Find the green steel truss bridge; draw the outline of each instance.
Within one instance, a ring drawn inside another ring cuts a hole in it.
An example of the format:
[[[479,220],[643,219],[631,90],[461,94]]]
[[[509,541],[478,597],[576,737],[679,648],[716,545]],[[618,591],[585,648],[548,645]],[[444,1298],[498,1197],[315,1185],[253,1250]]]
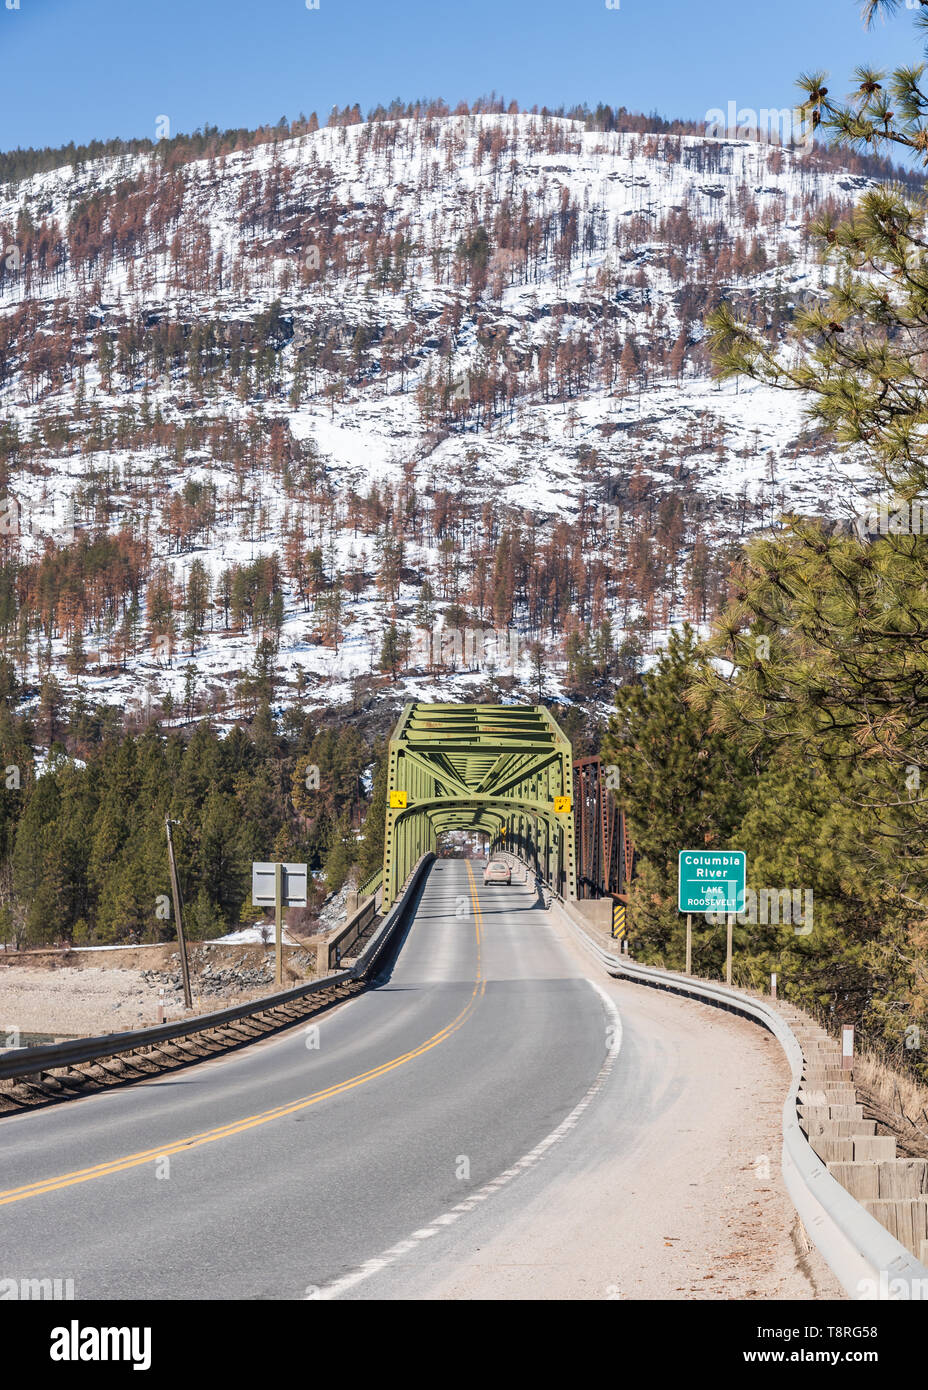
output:
[[[531,863],[541,878],[564,897],[576,898],[577,888],[571,744],[544,706],[407,704],[389,742],[387,801],[382,910],[389,908],[421,855],[437,848],[440,835],[451,830],[484,831],[492,848],[506,849]]]

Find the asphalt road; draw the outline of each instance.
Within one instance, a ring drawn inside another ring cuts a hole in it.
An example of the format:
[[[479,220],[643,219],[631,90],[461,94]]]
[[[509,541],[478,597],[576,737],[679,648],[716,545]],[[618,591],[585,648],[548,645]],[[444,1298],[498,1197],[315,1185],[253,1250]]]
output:
[[[719,1065],[707,1074],[690,1040],[705,1035],[704,1009],[674,999],[641,1000],[601,980],[525,885],[482,887],[479,868],[448,859],[433,864],[403,944],[375,987],[311,1024],[173,1075],[0,1121],[0,1278],[72,1280],[76,1299],[232,1299],[625,1296],[606,1291],[628,1283],[629,1297],[662,1290],[629,1279],[646,1263],[658,1205],[641,1168],[643,1136],[682,1172],[693,1142],[678,1121],[680,1098],[702,1119],[711,1152],[699,1155],[708,1172],[721,1161],[749,1097],[733,1102],[724,1060],[742,1035],[747,1049],[766,1047],[750,1024],[713,1017]],[[513,1270],[511,1245],[487,1261],[479,1254],[521,1224],[523,1251],[547,1224],[572,1248],[532,1255],[532,1270]],[[721,1237],[716,1194],[709,1181],[695,1205]],[[765,1084],[774,1114],[782,1081],[773,1062]],[[787,1227],[768,1264],[772,1280],[788,1247]],[[641,1194],[628,1218],[628,1176],[638,1171]],[[601,1203],[595,1212],[576,1202],[577,1181]],[[715,1101],[732,1112],[730,1124],[715,1125],[709,1114]],[[691,1222],[706,1259],[718,1256]],[[676,1181],[692,1209],[694,1184]],[[742,1076],[751,1056],[731,1059]],[[749,1181],[743,1201],[758,1203]],[[614,999],[625,1017],[624,1039]]]
[[[304,1026],[240,1052],[152,1081],[0,1122],[0,1219],[3,1231],[0,1277],[73,1279],[76,1298],[294,1298],[312,1295],[421,1228],[507,1169],[561,1122],[594,1080],[608,1051],[603,1003],[591,985],[568,968],[546,926],[547,915],[525,887],[484,887],[463,861],[438,861],[427,879],[416,916],[392,968],[377,987],[341,1006],[310,1031]]]

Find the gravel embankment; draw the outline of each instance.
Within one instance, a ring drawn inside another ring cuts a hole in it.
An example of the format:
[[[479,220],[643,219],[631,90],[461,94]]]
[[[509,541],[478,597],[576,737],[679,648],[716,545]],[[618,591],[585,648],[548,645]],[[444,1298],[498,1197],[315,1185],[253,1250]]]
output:
[[[165,1016],[168,1021],[184,1017],[180,970],[163,971],[131,968],[63,967],[52,970],[18,965],[0,970],[0,1047],[12,1030],[61,1036],[83,1036],[126,1031],[157,1023],[162,986],[164,990]],[[207,1012],[261,997],[274,989],[273,965],[270,960],[260,966],[206,967],[192,976],[191,983],[195,1012]],[[288,964],[295,979],[311,973],[312,955],[302,953]]]
[[[66,967],[53,971],[39,968],[17,967],[0,973],[0,1023],[6,1035],[14,1028],[23,1033],[44,1033],[76,1036],[128,1030],[156,1022],[159,997],[158,989],[144,978],[150,973],[132,969],[118,970],[99,968],[81,969]]]

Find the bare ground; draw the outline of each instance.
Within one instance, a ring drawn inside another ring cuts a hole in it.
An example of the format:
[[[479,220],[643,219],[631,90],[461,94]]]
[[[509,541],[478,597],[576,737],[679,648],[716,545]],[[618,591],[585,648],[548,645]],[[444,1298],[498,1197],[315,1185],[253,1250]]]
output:
[[[21,1033],[49,1034],[57,1037],[86,1036],[125,1031],[157,1024],[161,984],[165,978],[155,972],[138,969],[115,969],[107,967],[63,967],[54,970],[19,966],[0,970],[0,1047],[14,1028]],[[264,996],[269,988],[204,988],[199,977],[194,975],[192,986],[195,1012],[207,1012]],[[168,984],[165,995],[165,1022],[185,1017],[181,996]]]

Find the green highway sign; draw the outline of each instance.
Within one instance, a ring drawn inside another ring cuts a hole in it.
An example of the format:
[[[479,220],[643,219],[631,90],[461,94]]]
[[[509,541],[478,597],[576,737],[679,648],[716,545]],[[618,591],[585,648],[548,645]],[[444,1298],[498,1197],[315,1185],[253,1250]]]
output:
[[[746,856],[744,852],[731,850],[708,851],[704,850],[680,850],[679,855],[678,882],[678,911],[685,913],[735,913],[743,910],[746,880]]]

